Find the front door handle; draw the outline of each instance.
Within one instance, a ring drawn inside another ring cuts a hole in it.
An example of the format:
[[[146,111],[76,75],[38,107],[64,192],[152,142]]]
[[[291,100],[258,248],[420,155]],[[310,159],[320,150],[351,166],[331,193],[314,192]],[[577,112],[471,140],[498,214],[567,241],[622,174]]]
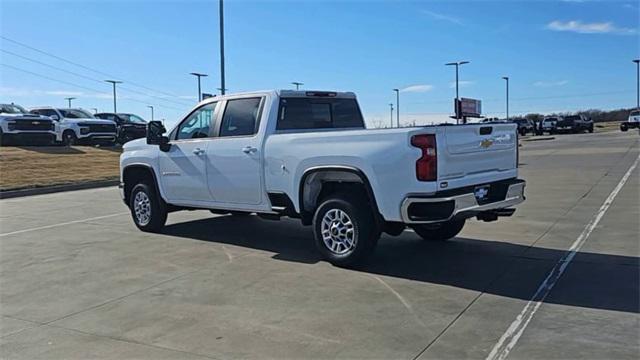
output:
[[[195,148],[193,151],[194,154],[196,155],[200,155],[204,154],[205,151],[203,149],[199,148]]]
[[[251,146],[247,146],[242,149],[242,150],[244,153],[249,154],[257,152],[257,148]]]

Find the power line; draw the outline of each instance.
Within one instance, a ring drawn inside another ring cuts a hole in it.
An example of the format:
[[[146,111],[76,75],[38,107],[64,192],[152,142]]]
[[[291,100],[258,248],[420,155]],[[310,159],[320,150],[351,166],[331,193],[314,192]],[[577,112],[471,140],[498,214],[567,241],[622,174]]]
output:
[[[12,39],[6,37],[0,34],[0,38],[4,40],[26,48],[39,53],[52,57],[56,59],[67,63],[84,69],[110,78],[120,78],[122,77],[115,76],[78,63],[61,57],[39,49]],[[154,89],[137,83],[129,80],[127,80],[126,83],[158,93],[178,98],[180,97],[178,95]]]
[[[35,63],[69,74],[88,80],[102,84],[105,83],[101,80],[61,68],[41,61],[18,54],[4,49],[0,49],[0,51],[13,56]],[[182,101],[177,101],[154,95],[145,93],[140,91],[121,86],[120,89],[141,95],[158,99],[165,101],[171,102],[177,105],[189,106],[192,105]]]
[[[54,78],[44,75],[30,71],[10,65],[5,63],[1,63],[0,65],[10,68],[14,70],[29,74],[52,81],[83,89],[94,92],[98,94],[110,96],[110,94],[103,92],[103,91],[77,84]],[[126,98],[122,100],[127,100],[143,104],[148,105],[148,102],[143,101],[131,98]],[[155,104],[160,107],[181,111],[185,110],[165,105]]]

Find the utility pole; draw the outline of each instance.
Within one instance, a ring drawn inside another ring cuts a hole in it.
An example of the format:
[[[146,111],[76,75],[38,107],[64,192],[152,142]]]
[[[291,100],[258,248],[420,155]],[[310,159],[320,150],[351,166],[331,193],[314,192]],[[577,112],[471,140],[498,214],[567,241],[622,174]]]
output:
[[[228,89],[224,88],[226,89],[220,88],[215,88],[221,92],[221,96],[222,94],[223,96]]]
[[[295,85],[296,86],[296,90],[299,90],[299,86],[304,85],[304,83],[300,82],[292,82],[291,84]]]
[[[201,77],[205,77],[209,76],[206,74],[193,72],[189,74],[196,76],[197,77],[198,89],[198,102],[202,100],[201,83]]]
[[[224,51],[224,19],[223,0],[219,0],[219,22],[220,28],[219,32],[220,36],[220,50],[221,82],[220,88],[221,90],[221,95],[225,95],[226,86],[225,85],[225,74]]]
[[[146,106],[151,109],[151,121],[155,120],[154,119],[154,107],[151,105]]]
[[[94,111],[94,114],[97,114],[98,113],[98,109],[96,108],[89,108]]]
[[[68,97],[64,99],[68,101],[68,108],[71,108],[71,101],[77,98],[74,97]]]
[[[392,90],[396,92],[396,118],[397,126],[399,129],[400,125],[399,102],[399,92],[400,90],[396,88]]]
[[[637,97],[636,108],[640,109],[640,59],[636,59],[632,61],[635,63],[636,63],[637,69]]]
[[[117,113],[116,93],[116,84],[122,83],[122,81],[112,80],[104,80],[105,82],[110,83],[113,85],[113,112],[116,113]]]
[[[389,103],[390,109],[390,128],[393,128],[393,112],[394,108],[393,107],[393,103]]]
[[[456,95],[455,107],[456,119],[456,123],[458,123],[459,125],[460,119],[460,115],[458,110],[459,98],[459,66],[470,63],[470,61],[462,61],[458,62],[453,62],[445,64],[447,66],[455,66],[456,82],[455,81]]]
[[[508,123],[509,121],[509,77],[505,77],[507,76],[503,77],[501,78],[505,80],[506,80],[506,119]]]

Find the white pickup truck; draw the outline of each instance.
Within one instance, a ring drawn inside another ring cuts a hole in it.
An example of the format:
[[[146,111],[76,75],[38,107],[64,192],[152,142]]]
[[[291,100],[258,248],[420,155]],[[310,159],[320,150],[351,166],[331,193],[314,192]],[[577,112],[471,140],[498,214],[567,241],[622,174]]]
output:
[[[508,123],[418,127],[390,129],[366,129],[355,95],[349,92],[299,91],[280,90],[237,94],[211,98],[201,102],[167,134],[162,123],[155,121],[149,122],[147,138],[126,143],[120,159],[122,199],[130,209],[135,225],[143,231],[158,231],[164,226],[168,212],[184,209],[208,209],[215,213],[238,215],[255,213],[261,217],[275,219],[285,216],[299,218],[304,225],[313,225],[317,249],[326,259],[336,265],[347,266],[362,260],[373,250],[382,231],[397,236],[408,226],[426,240],[446,240],[457,235],[468,218],[490,221],[513,214],[513,206],[523,201],[525,182],[517,178],[518,142],[516,125]]]

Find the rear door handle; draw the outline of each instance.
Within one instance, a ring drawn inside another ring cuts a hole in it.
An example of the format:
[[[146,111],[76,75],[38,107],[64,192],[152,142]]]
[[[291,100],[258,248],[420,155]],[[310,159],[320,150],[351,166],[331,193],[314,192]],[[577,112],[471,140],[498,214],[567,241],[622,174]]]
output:
[[[242,150],[244,153],[249,154],[257,152],[257,148],[251,146],[247,146],[242,149]]]
[[[205,151],[203,149],[199,148],[195,148],[193,151],[194,154],[196,155],[200,155],[204,154]]]

